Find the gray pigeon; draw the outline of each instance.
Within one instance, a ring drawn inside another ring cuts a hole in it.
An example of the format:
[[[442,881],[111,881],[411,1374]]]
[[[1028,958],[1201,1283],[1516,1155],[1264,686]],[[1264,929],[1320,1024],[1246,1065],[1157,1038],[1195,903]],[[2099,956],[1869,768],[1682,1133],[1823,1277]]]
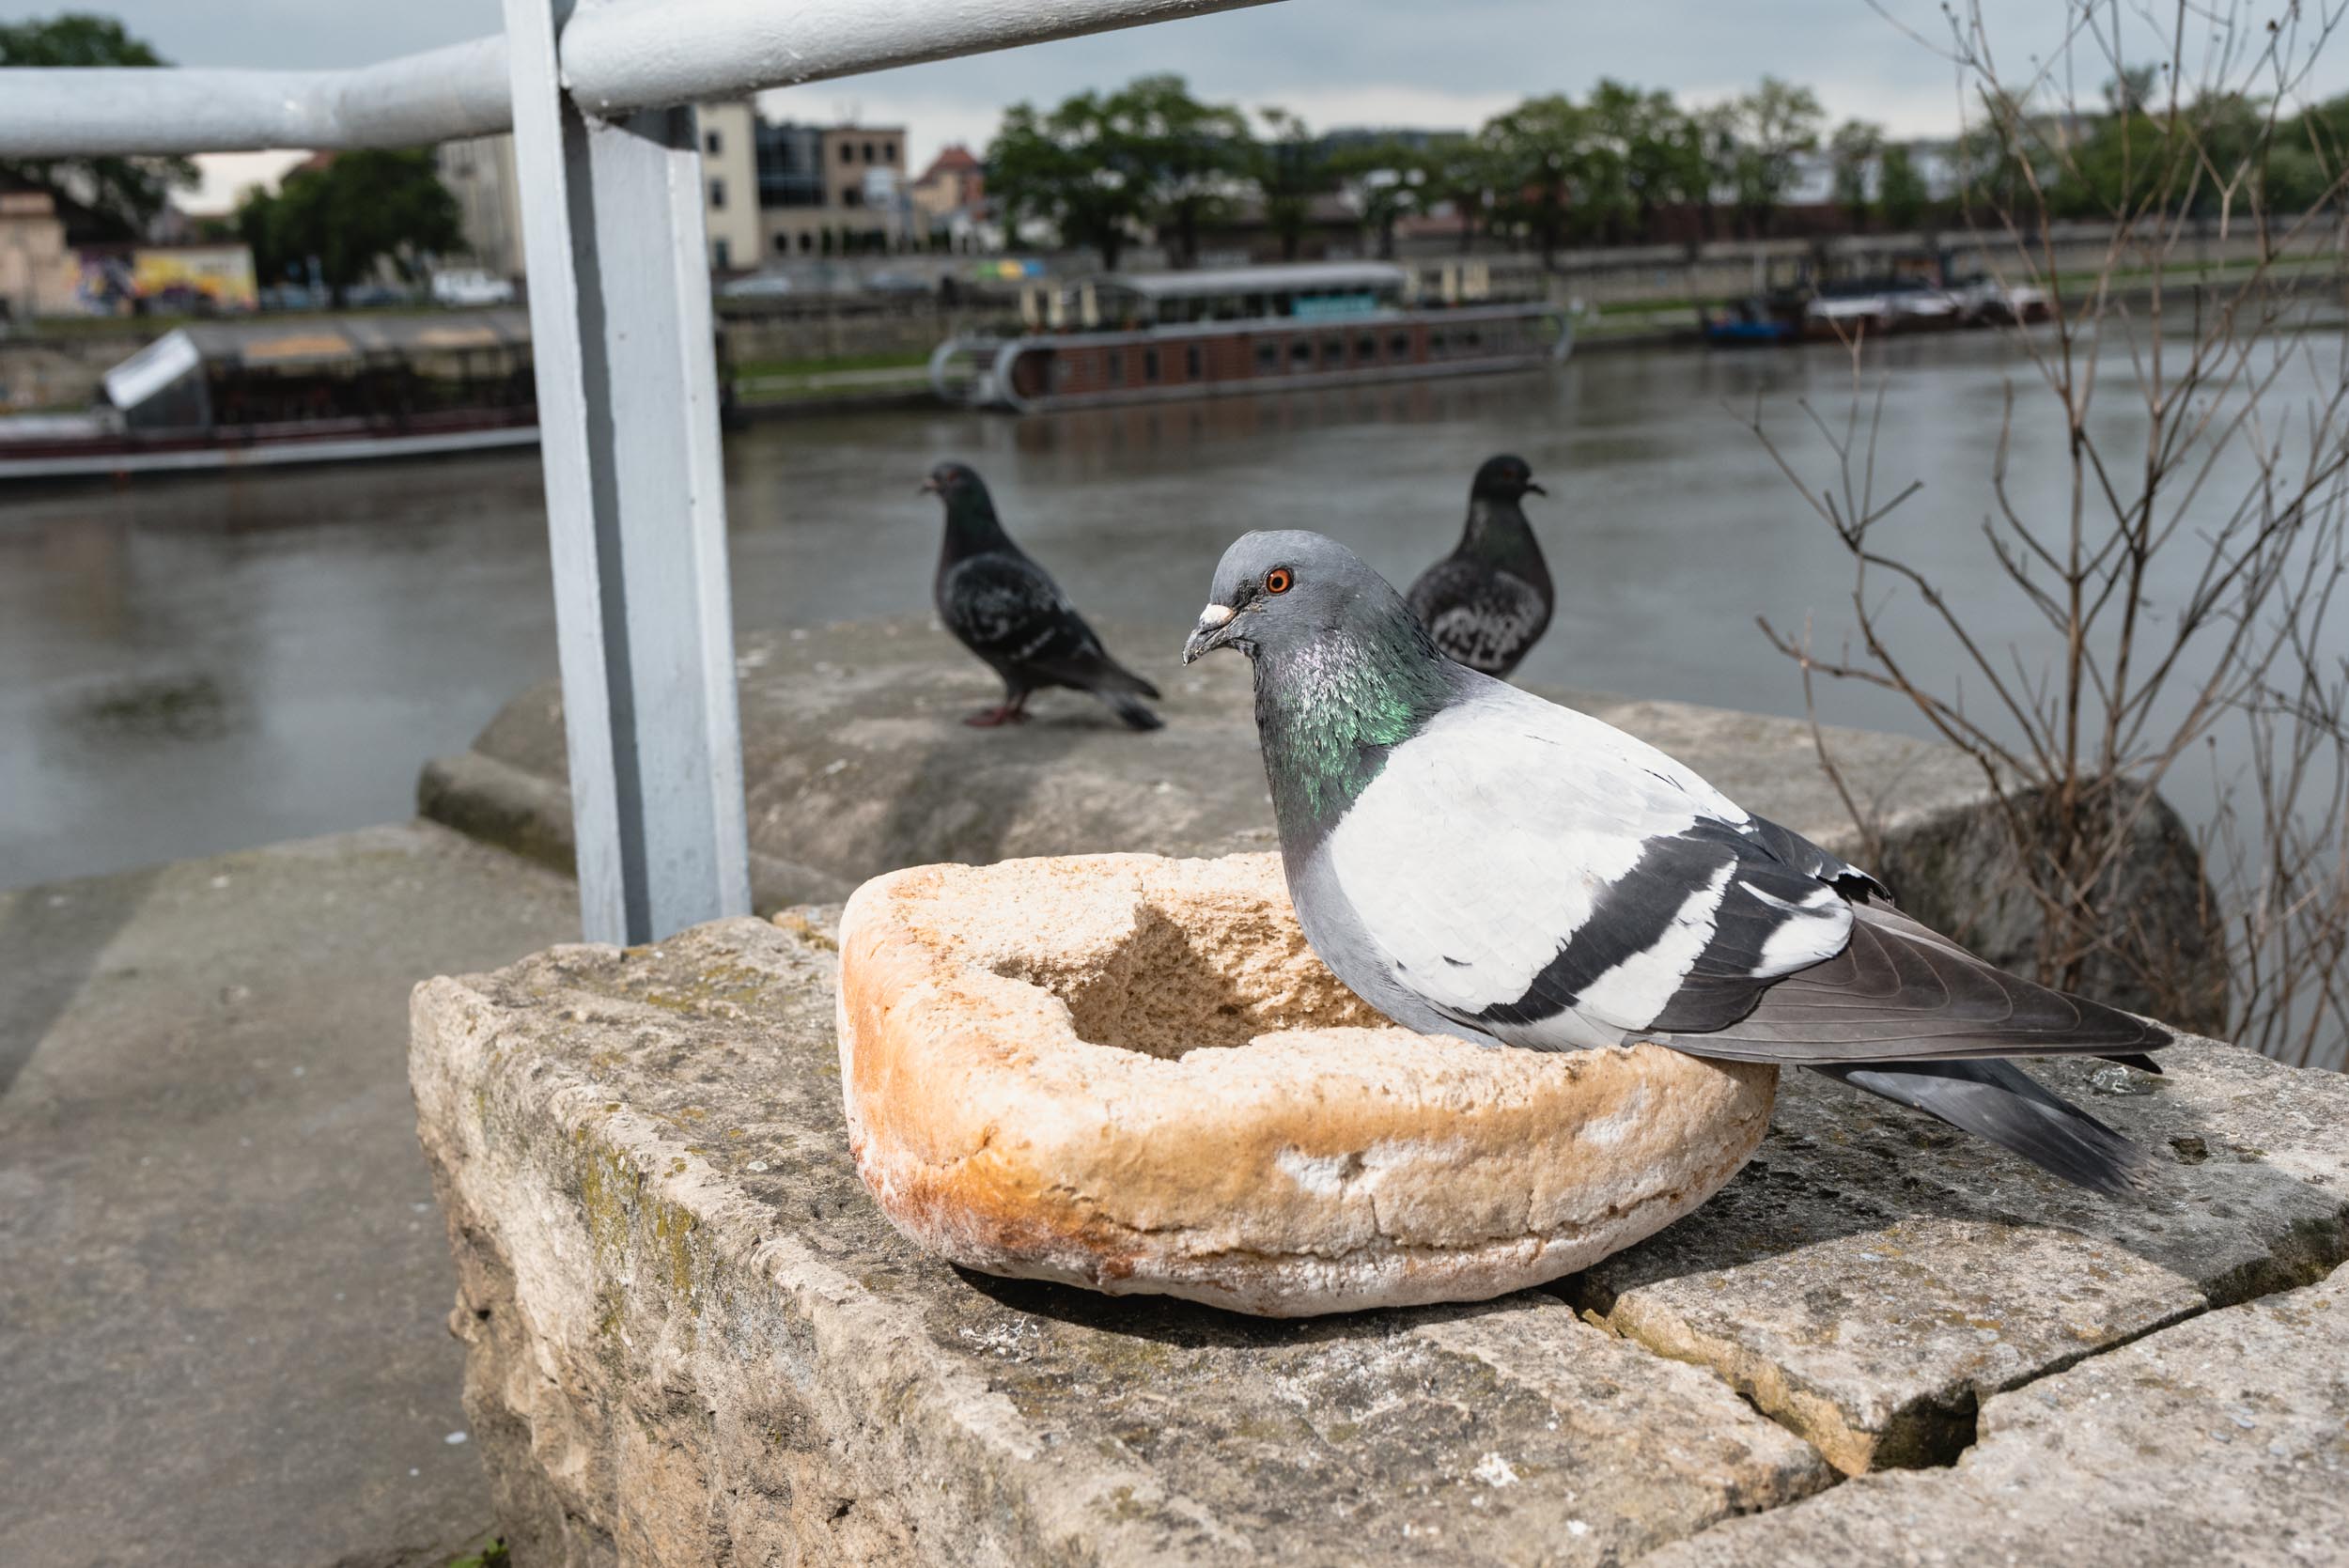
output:
[[[1000,675],[1006,689],[1003,704],[965,720],[980,727],[1024,721],[1026,699],[1036,690],[1061,686],[1088,692],[1104,702],[1129,729],[1152,730],[1163,722],[1141,699],[1160,696],[1154,685],[1117,663],[1044,569],[1023,553],[1003,530],[984,483],[973,470],[958,462],[938,464],[921,489],[940,496],[945,506],[944,535],[933,585],[935,606],[947,629]]]
[[[1420,575],[1406,596],[1411,609],[1445,656],[1486,675],[1506,678],[1545,631],[1554,612],[1554,588],[1543,553],[1520,505],[1525,493],[1548,494],[1532,478],[1529,464],[1516,456],[1501,455],[1485,461],[1472,480],[1466,526],[1455,551]]]
[[[2141,1186],[2147,1161],[2128,1141],[1999,1057],[2085,1051],[2142,1066],[2172,1037],[2159,1026],[2003,972],[1897,910],[1883,884],[1786,829],[1747,813],[1686,767],[1627,734],[1446,660],[1392,586],[1340,544],[1308,532],[1249,533],[1226,551],[1184,660],[1236,646],[1253,660],[1256,717],[1291,895],[1313,949],[1357,995],[1410,1029],[1536,1049],[1600,1048],[1649,1038],[1697,1056],[1804,1065],[1994,1141],[2069,1180],[2110,1194]]]

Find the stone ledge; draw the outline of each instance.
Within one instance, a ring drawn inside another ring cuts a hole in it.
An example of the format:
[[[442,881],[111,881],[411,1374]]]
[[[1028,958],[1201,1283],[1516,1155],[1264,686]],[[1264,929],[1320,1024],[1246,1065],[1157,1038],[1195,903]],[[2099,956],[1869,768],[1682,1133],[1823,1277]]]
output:
[[[415,994],[411,1066],[422,1136],[460,1266],[456,1328],[470,1347],[466,1402],[519,1562],[1179,1563],[1623,1562],[1826,1490],[1854,1459],[1825,1422],[1816,1448],[1740,1398],[1720,1345],[1807,1389],[1862,1444],[1875,1445],[1924,1394],[2017,1387],[2158,1327],[2157,1340],[2212,1320],[2207,1305],[2316,1276],[2341,1250],[2340,1083],[2202,1041],[2180,1049],[2168,1091],[2094,1103],[2141,1135],[2189,1137],[2178,1187],[2143,1216],[2123,1216],[1903,1112],[1798,1080],[1756,1167],[1705,1208],[1563,1292],[1625,1338],[1580,1319],[1562,1295],[1536,1291],[1488,1304],[1284,1323],[963,1274],[914,1250],[889,1228],[852,1174],[841,1125],[828,919],[814,910],[697,928],[654,949],[558,948],[493,975],[429,982]],[[2003,1404],[2036,1392],[1988,1397],[1982,1430],[1994,1439]],[[1687,1322],[1689,1346],[1668,1345],[1656,1323]],[[2081,1483],[2041,1477],[2049,1508]],[[2137,1560],[2185,1562],[2155,1538]]]
[[[754,908],[838,901],[869,877],[910,864],[1123,850],[1188,856],[1268,848],[1274,844],[1244,660],[1176,664],[1181,629],[1105,627],[1111,644],[1164,691],[1165,730],[1136,737],[1076,692],[1040,693],[1030,724],[975,732],[958,722],[1000,695],[992,677],[933,624],[910,617],[748,634],[739,644],[738,668]],[[1980,771],[1952,749],[1904,737],[1830,728],[1828,741],[1884,842],[1874,861],[1911,909],[1999,963],[2029,962],[2037,915],[2006,866],[2003,830],[1990,818]],[[1848,813],[1817,761],[1810,726],[1794,720],[1572,691],[1549,692],[1677,755],[1746,806],[1851,856],[1862,851]],[[420,815],[566,870],[572,855],[561,694],[548,682],[514,697],[465,753],[428,763],[418,783]],[[2139,911],[2140,924],[2173,944],[2189,939],[2201,883],[2192,846],[2170,815],[2146,825],[2117,901]],[[2124,1005],[2153,1005],[2097,974],[2089,989]]]

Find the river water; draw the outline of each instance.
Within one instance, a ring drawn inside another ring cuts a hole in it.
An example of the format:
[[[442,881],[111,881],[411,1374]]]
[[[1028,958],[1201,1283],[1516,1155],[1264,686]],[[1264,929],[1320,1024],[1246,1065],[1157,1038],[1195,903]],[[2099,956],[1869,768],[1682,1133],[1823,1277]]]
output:
[[[1033,418],[954,411],[896,411],[765,424],[730,436],[726,454],[736,616],[741,630],[926,611],[940,516],[915,484],[942,457],[972,461],[991,483],[1007,525],[1087,612],[1173,647],[1195,613],[1222,546],[1244,528],[1301,525],[1336,535],[1400,581],[1451,547],[1473,467],[1497,450],[1521,453],[1551,492],[1528,504],[1559,581],[1559,618],[1519,678],[1780,713],[1803,710],[1797,673],[1764,643],[1755,616],[1796,627],[1815,613],[1823,644],[1849,624],[1850,565],[1744,424],[1758,404],[1808,477],[1829,478],[1831,456],[1797,399],[1838,417],[1852,386],[1848,360],[1834,347],[1775,351],[1584,354],[1555,373]],[[26,493],[0,500],[0,884],[15,886],[404,817],[424,759],[464,747],[504,701],[556,667],[537,457],[525,453]],[[2057,506],[2061,429],[2012,346],[1996,334],[1888,344],[1879,486],[1924,485],[1888,525],[1993,644],[2030,632],[2028,610],[1999,584],[1980,535],[2010,380],[2022,390],[2013,487]],[[1921,731],[1908,706],[1881,693],[1841,687],[1822,692],[1823,713],[1840,722]],[[1920,671],[1946,675],[1951,650],[1912,617]],[[2135,416],[2113,396],[2109,437],[2124,442]]]

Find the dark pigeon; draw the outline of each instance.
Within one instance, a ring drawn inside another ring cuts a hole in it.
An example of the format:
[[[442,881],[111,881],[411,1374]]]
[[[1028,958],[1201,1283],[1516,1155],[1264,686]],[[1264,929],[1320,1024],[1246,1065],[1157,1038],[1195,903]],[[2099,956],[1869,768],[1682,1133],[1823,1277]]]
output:
[[[1454,552],[1421,574],[1405,598],[1443,654],[1473,670],[1500,678],[1507,677],[1547,629],[1554,610],[1554,588],[1541,550],[1521,507],[1525,493],[1545,494],[1523,459],[1503,454],[1486,460],[1473,478],[1465,530]]]
[[[1803,1065],[1983,1136],[2078,1185],[2115,1194],[2142,1187],[2149,1165],[2141,1151],[2003,1058],[2082,1051],[2150,1067],[2142,1054],[2171,1043],[2162,1027],[1999,970],[1899,911],[1881,882],[1786,829],[1750,815],[1670,756],[1602,722],[1447,660],[1392,587],[1342,546],[1312,533],[1246,535],[1224,554],[1185,659],[1234,645],[1252,659],[1260,738],[1292,897],[1307,939],[1330,968],[1364,1000],[1408,1028],[1527,1048],[1566,1050],[1652,1039],[1700,1057]]]
[[[935,605],[945,626],[1003,679],[1006,692],[1003,704],[965,720],[977,727],[1024,721],[1024,704],[1035,690],[1062,687],[1089,692],[1106,704],[1127,726],[1139,731],[1159,728],[1163,722],[1141,699],[1160,696],[1155,686],[1116,663],[1045,570],[1022,552],[1003,530],[985,485],[974,470],[950,461],[935,468],[922,489],[941,497],[946,523],[933,587]]]

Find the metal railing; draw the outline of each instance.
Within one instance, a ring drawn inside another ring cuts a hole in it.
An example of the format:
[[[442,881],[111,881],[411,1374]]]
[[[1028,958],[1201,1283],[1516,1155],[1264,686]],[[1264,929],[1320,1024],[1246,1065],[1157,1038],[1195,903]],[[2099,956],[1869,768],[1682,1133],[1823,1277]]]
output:
[[[504,0],[506,34],[346,72],[90,69],[0,70],[0,156],[27,158],[410,146],[512,129],[521,202],[583,930],[589,939],[640,943],[751,906],[701,169],[692,104],[753,91],[1259,4],[1261,0]]]

